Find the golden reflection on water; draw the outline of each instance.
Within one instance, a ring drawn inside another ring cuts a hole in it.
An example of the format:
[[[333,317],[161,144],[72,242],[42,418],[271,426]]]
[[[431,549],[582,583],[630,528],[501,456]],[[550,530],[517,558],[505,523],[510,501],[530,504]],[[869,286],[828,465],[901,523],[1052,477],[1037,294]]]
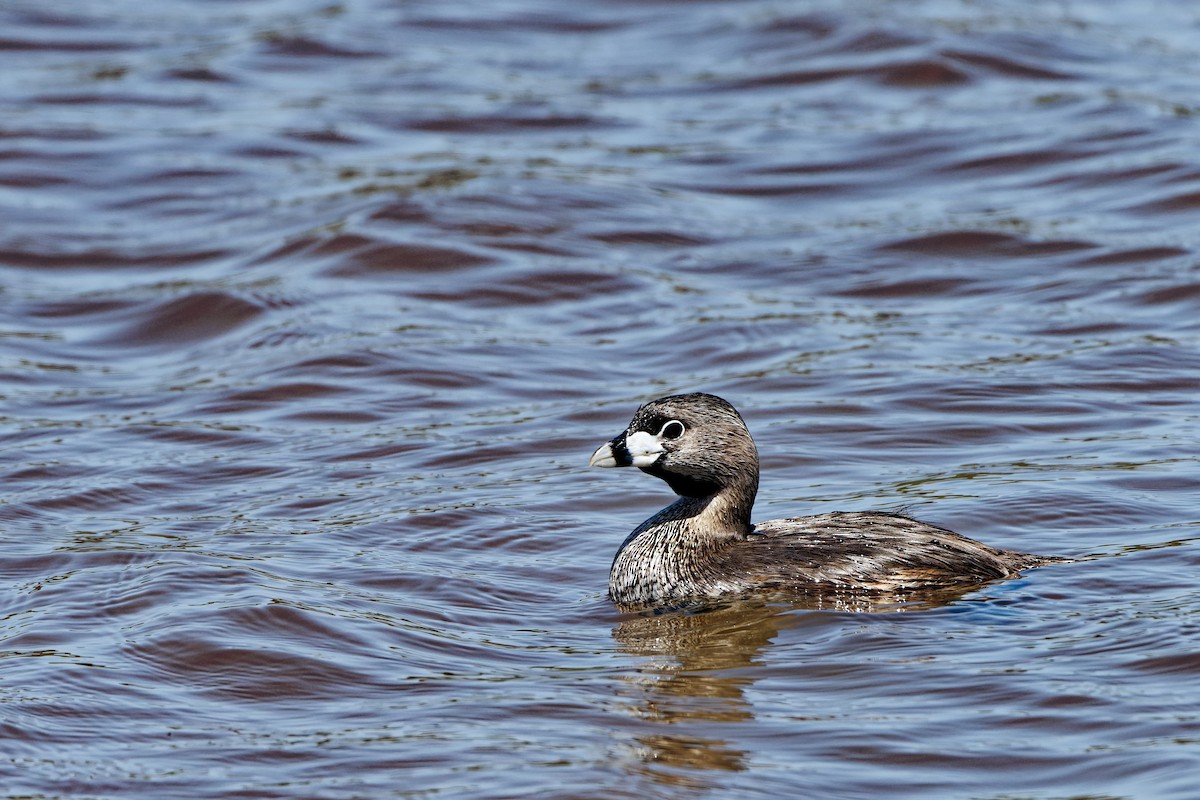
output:
[[[701,734],[726,726],[754,721],[756,711],[744,692],[755,682],[754,667],[761,663],[760,655],[780,631],[797,624],[804,612],[899,613],[927,610],[948,605],[978,587],[969,587],[916,594],[823,594],[799,599],[785,605],[755,601],[741,601],[722,606],[657,614],[649,613],[624,618],[612,633],[623,652],[646,660],[645,665],[624,677],[627,695],[638,718],[653,724],[657,730],[633,737],[637,744],[625,750],[626,770],[666,785],[700,789],[716,785],[704,780],[704,771],[740,771],[747,768],[749,753],[731,745],[728,738]]]

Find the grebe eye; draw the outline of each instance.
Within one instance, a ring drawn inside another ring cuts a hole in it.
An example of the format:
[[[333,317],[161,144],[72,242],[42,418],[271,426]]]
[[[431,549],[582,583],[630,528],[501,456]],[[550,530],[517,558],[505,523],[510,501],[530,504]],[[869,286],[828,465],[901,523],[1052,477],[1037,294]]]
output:
[[[671,420],[665,424],[660,432],[661,438],[671,440],[677,439],[685,433],[685,428],[683,424],[677,420]]]

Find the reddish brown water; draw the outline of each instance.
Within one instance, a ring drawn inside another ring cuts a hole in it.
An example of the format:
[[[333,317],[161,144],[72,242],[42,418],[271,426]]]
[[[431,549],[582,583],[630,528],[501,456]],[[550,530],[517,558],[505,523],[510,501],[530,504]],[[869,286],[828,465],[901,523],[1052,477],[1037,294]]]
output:
[[[1200,794],[1200,527],[1197,435],[1200,431],[1200,10],[1185,2],[765,2],[423,2],[264,0],[51,3],[20,0],[0,4],[0,373],[3,492],[0,508],[0,798],[1198,798]],[[670,497],[642,474],[585,469],[588,456],[649,397],[692,389],[721,393],[743,410],[765,458],[757,517],[896,506],[994,545],[1079,558],[951,600],[890,613],[741,604],[705,615],[620,616],[603,596],[609,559],[628,531]]]

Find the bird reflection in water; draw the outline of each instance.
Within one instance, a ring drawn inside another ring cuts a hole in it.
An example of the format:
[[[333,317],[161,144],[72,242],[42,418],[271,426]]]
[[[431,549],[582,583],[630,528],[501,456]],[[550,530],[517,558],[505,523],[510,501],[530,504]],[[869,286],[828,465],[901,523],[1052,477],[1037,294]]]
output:
[[[798,599],[791,595],[787,604],[748,600],[662,613],[646,613],[624,617],[613,631],[614,638],[625,653],[645,659],[645,665],[627,677],[627,693],[633,711],[645,725],[625,751],[625,770],[663,785],[693,789],[713,788],[716,784],[705,779],[706,771],[742,771],[748,767],[749,752],[730,743],[738,740],[733,725],[754,720],[754,708],[744,693],[757,679],[764,649],[780,632],[789,628],[828,625],[828,615],[806,613],[816,611],[856,613],[897,613],[921,611],[948,605],[978,587],[960,587],[932,592],[896,594],[819,594]]]

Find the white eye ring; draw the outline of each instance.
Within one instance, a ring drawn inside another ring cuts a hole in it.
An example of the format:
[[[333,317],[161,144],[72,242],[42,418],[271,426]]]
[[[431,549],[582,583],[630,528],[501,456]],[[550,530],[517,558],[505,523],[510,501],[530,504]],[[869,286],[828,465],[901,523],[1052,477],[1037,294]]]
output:
[[[658,436],[662,439],[672,440],[677,439],[682,436],[686,429],[682,422],[675,420],[670,420],[664,424]]]

